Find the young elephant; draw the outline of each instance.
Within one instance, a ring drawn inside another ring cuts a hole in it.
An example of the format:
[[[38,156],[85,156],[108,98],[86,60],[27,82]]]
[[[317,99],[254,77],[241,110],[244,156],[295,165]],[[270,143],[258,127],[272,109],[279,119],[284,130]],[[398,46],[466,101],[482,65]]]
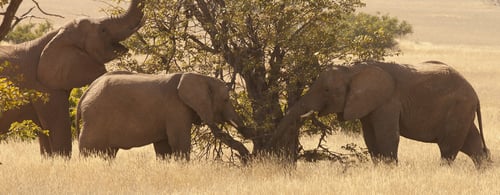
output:
[[[83,95],[78,106],[78,112],[81,116],[82,126],[79,142],[80,153],[86,156],[92,153],[99,153],[113,159],[119,149],[128,149],[153,143],[157,155],[161,157],[172,154],[189,160],[189,156],[191,145],[191,128],[193,123],[199,124],[201,120],[209,126],[213,126],[217,123],[228,122],[236,128],[240,128],[244,126],[242,121],[230,101],[227,87],[222,81],[214,78],[194,73],[183,73],[163,75],[156,75],[136,74],[124,72],[106,74],[95,81]]]
[[[453,161],[460,150],[472,158],[476,166],[480,166],[485,159],[489,159],[489,153],[483,138],[479,100],[472,86],[455,70],[449,66],[440,62],[430,61],[415,66],[390,63],[373,62],[357,64],[350,67],[336,66],[320,74],[310,89],[289,111],[278,126],[278,131],[283,131],[292,125],[302,116],[311,111],[319,111],[319,116],[334,113],[345,120],[361,119],[364,140],[374,161],[383,160],[387,162],[396,162],[400,135],[412,139],[424,142],[437,143],[441,152],[441,157],[449,162]],[[479,132],[474,123],[476,111],[478,116]]]

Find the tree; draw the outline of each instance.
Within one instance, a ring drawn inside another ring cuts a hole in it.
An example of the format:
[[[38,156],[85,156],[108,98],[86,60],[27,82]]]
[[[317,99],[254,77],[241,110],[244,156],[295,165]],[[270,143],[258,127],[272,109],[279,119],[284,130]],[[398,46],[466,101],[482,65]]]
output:
[[[294,104],[312,82],[318,73],[331,64],[348,64],[353,61],[368,60],[382,60],[385,56],[397,54],[395,38],[412,32],[409,24],[387,16],[376,16],[355,13],[355,9],[364,5],[360,0],[310,0],[300,1],[286,0],[278,1],[256,0],[185,0],[181,1],[167,0],[148,0],[145,11],[147,16],[146,24],[137,35],[127,43],[136,54],[143,56],[141,62],[129,56],[117,63],[118,67],[134,71],[152,73],[182,71],[196,71],[215,76],[226,81],[237,94],[236,99],[242,107],[240,111],[247,117],[254,128],[240,133],[245,139],[252,140],[254,147],[253,153],[268,152],[277,153],[282,152],[293,159],[297,158],[300,133],[281,135],[274,130],[288,108]],[[313,119],[320,125],[322,120]]]

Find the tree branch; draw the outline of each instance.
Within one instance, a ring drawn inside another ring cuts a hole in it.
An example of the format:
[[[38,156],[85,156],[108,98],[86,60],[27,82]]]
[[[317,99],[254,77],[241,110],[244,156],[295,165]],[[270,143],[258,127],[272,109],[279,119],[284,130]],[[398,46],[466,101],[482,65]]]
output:
[[[234,150],[238,151],[239,155],[241,159],[244,164],[246,163],[249,157],[250,153],[246,147],[240,142],[233,139],[230,135],[225,132],[223,132],[220,128],[215,125],[208,125],[212,132],[215,138],[219,139],[220,140],[229,147]]]
[[[217,53],[217,50],[208,46],[202,42],[196,37],[194,35],[188,34],[187,37],[199,46],[199,49],[210,52],[211,53],[215,53],[213,54]]]
[[[40,12],[46,15],[55,17],[64,18],[63,16],[55,14],[53,14],[46,12],[41,8],[39,4],[36,0],[32,0],[32,1],[36,6]]]

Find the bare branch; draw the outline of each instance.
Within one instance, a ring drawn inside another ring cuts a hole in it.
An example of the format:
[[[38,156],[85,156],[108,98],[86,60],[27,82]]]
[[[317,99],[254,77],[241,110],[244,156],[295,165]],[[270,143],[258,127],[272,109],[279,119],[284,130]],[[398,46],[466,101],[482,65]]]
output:
[[[46,15],[51,16],[62,18],[64,18],[63,16],[55,14],[48,13],[43,10],[40,6],[38,2],[36,0],[32,0],[33,4],[34,2],[36,6],[40,12]]]
[[[210,52],[211,53],[217,53],[217,50],[208,46],[202,42],[196,37],[194,35],[188,34],[187,37],[194,42],[199,46],[201,47],[199,49]]]

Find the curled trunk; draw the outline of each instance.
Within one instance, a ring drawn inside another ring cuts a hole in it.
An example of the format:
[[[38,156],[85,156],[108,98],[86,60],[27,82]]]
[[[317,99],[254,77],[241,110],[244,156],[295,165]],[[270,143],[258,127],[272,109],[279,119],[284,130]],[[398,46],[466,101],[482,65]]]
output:
[[[104,18],[102,22],[104,26],[107,26],[111,33],[114,38],[118,41],[124,40],[133,34],[142,24],[144,14],[143,12],[144,4],[143,0],[132,0],[130,5],[126,12],[120,15]]]

